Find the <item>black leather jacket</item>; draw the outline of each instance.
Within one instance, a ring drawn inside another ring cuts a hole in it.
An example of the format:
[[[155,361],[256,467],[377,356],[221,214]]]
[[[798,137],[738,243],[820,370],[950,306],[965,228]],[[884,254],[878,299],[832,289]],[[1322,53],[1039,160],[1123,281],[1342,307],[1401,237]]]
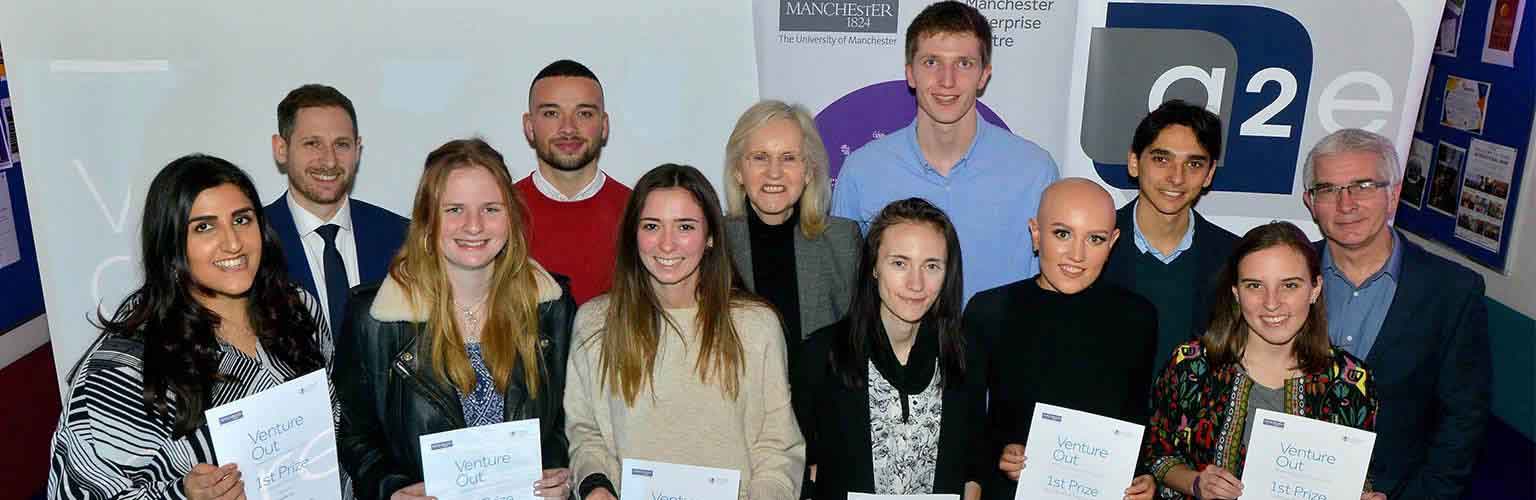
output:
[[[417,332],[425,328],[424,318],[403,305],[400,286],[388,278],[383,282],[352,288],[344,335],[338,336],[333,379],[342,413],[337,438],[339,462],[353,480],[356,497],[361,500],[384,500],[401,488],[423,480],[418,436],[465,427],[462,405],[455,389],[434,377],[426,342],[419,341]],[[541,278],[539,313],[540,386],[537,398],[531,399],[517,369],[513,371],[514,379],[505,392],[505,422],[539,417],[544,469],[568,467],[569,459],[562,403],[571,330],[576,309],[566,277],[547,274]]]

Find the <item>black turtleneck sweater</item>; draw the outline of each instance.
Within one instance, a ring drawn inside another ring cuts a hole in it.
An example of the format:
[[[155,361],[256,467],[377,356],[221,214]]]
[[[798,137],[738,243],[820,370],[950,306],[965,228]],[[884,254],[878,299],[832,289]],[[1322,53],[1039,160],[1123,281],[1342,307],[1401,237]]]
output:
[[[1151,366],[1158,333],[1156,310],[1145,298],[1102,280],[1077,294],[1067,295],[1041,288],[1034,277],[978,293],[968,304],[963,320],[968,338],[984,343],[987,361],[986,382],[990,396],[989,427],[991,457],[994,463],[1006,444],[1025,444],[1036,402],[1048,403],[1143,425],[1148,421]],[[1013,498],[1016,482],[1005,479],[995,469],[992,487],[983,486],[984,498]]]
[[[782,317],[787,348],[791,350],[800,345],[802,339],[795,255],[795,232],[799,230],[797,209],[782,224],[770,225],[763,222],[753,210],[749,208],[747,216],[751,246],[750,251],[755,292],[776,308]]]

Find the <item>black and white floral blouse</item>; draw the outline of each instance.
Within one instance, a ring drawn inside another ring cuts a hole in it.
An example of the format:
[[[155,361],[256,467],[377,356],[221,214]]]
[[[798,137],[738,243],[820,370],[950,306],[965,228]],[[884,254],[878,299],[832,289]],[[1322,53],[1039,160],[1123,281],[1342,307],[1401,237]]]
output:
[[[907,494],[927,494],[933,491],[943,403],[942,389],[937,382],[937,370],[927,386],[922,392],[905,397],[880,374],[874,363],[870,362],[868,372],[872,453],[875,493],[884,495]]]

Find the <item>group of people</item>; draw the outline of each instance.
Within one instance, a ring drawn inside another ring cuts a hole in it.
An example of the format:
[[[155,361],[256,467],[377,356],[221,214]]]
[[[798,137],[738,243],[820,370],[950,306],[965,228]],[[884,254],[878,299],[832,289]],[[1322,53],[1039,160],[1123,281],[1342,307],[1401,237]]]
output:
[[[290,189],[265,207],[246,173],[226,160],[194,153],[165,165],[148,189],[141,236],[144,283],[110,315],[97,315],[101,337],[74,369],[52,452],[49,498],[239,499],[248,476],[214,456],[203,411],[323,368],[334,386],[337,448],[344,494],[371,500],[425,498],[419,435],[515,420],[539,419],[544,475],[528,488],[542,498],[611,499],[622,492],[620,463],[631,458],[740,470],[740,499],[845,499],[850,492],[1014,498],[1035,403],[1048,403],[1146,425],[1140,465],[1125,498],[1231,499],[1244,493],[1240,475],[1256,409],[1271,409],[1378,433],[1364,498],[1456,498],[1467,484],[1487,419],[1490,370],[1481,277],[1425,251],[1389,227],[1401,187],[1397,152],[1385,137],[1355,128],[1333,132],[1311,148],[1303,168],[1304,200],[1326,239],[1315,244],[1289,222],[1266,223],[1239,237],[1204,219],[1192,208],[1217,174],[1224,126],[1201,106],[1170,100],[1137,124],[1126,159],[1140,195],[1117,210],[1107,191],[1088,179],[1060,179],[1050,156],[1037,145],[977,118],[976,101],[991,79],[991,30],[985,17],[965,3],[944,1],[923,9],[906,31],[906,77],[920,109],[912,124],[850,154],[834,191],[822,141],[806,109],[769,99],[743,112],[725,147],[722,204],[713,185],[693,166],[661,164],[627,188],[597,168],[609,131],[601,84],[589,68],[568,59],[552,63],[534,77],[522,125],[538,167],[515,181],[503,155],[481,139],[453,139],[426,156],[409,220],[350,196],[363,147],[352,102],[332,87],[305,84],[282,100],[271,151]]]

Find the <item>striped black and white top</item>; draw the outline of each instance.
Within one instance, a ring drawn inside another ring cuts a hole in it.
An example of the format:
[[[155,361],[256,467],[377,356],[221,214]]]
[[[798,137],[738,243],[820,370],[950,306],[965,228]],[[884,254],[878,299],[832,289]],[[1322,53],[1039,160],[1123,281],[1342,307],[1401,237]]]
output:
[[[172,439],[172,422],[164,417],[152,417],[144,400],[143,344],[139,340],[117,336],[103,336],[88,352],[72,374],[64,408],[53,440],[48,487],[49,499],[186,499],[181,482],[196,463],[217,464],[207,425],[180,439]],[[213,386],[210,408],[241,399],[301,375],[259,347],[254,358],[221,340],[220,373],[231,375]],[[318,322],[320,346],[329,367],[334,344],[324,322]],[[350,497],[350,489],[343,479],[344,496]]]

